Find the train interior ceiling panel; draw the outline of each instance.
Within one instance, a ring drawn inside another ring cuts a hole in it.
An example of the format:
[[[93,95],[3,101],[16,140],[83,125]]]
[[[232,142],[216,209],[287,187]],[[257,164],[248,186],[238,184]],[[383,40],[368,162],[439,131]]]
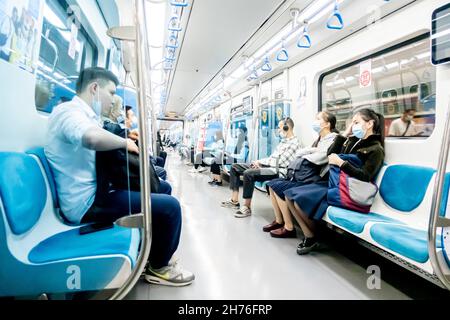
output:
[[[437,0],[0,0],[0,161],[0,300],[103,300],[387,300],[446,299],[450,297],[450,212],[449,208],[450,84],[450,2]]]

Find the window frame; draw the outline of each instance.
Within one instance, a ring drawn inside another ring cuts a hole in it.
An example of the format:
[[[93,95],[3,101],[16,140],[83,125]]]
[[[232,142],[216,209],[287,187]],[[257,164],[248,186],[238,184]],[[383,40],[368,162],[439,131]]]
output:
[[[84,38],[83,49],[81,53],[81,58],[80,65],[77,71],[78,75],[80,74],[82,70],[88,67],[96,66],[98,64],[98,60],[99,52],[98,47],[91,36],[90,36],[82,22],[83,21],[78,21],[80,26],[79,30],[79,34]],[[54,0],[49,5],[52,10],[56,10],[56,6],[59,6],[58,10],[60,9],[67,14],[67,10],[69,7],[67,0]],[[35,108],[38,112],[46,115],[50,115],[53,111],[55,106],[53,106],[48,110],[42,110],[37,107]],[[92,65],[86,66],[87,60],[88,50],[92,50]],[[48,61],[41,60],[41,50],[39,50],[38,61],[43,62],[44,64]],[[63,70],[59,70],[67,77],[71,77],[70,75],[66,75]],[[36,75],[36,81],[40,77]],[[44,24],[44,18],[41,23]],[[42,1],[48,1],[44,0]]]
[[[363,62],[383,55],[401,48],[415,43],[426,39],[430,39],[431,35],[431,32],[426,32],[407,40],[388,47],[375,52],[357,59],[341,65],[332,69],[321,74],[318,80],[318,112],[323,111],[323,105],[322,100],[324,91],[323,88],[323,81],[325,77],[329,75],[337,72],[343,69],[353,67]],[[424,136],[392,137],[386,136],[387,139],[420,139],[424,140],[430,138],[432,134],[429,136]],[[418,85],[421,86],[420,82]]]

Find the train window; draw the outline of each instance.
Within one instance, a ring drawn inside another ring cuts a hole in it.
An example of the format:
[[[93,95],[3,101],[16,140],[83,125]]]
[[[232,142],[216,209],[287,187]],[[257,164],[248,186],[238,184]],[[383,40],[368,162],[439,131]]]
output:
[[[122,53],[120,49],[119,50],[113,41],[111,48],[108,53],[108,61],[107,68],[111,71],[122,81],[124,81],[125,75],[125,70],[123,66],[123,64]]]
[[[384,115],[385,119],[385,131],[386,137],[427,137],[431,135],[435,125],[435,110],[436,72],[430,61],[430,40],[428,35],[424,35],[415,39],[388,49],[335,70],[322,75],[320,79],[320,108],[335,113],[338,118],[338,130],[344,130],[354,112],[367,106]]]
[[[75,94],[75,86],[76,80],[81,70],[86,67],[90,67],[96,65],[96,49],[88,37],[86,32],[74,16],[63,2],[59,0],[46,0],[44,6],[44,15],[41,38],[35,95],[35,102],[37,110],[42,112],[51,113],[54,107],[60,103],[71,99]]]

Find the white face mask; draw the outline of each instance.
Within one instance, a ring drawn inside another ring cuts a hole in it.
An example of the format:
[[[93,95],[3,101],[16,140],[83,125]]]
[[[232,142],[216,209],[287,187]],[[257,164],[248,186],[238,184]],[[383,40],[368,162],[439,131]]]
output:
[[[406,118],[407,121],[412,121],[414,118],[415,117],[411,115],[407,115]]]

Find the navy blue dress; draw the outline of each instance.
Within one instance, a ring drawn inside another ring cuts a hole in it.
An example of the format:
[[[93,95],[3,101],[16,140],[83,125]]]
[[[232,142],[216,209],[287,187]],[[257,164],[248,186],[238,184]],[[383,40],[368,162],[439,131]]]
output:
[[[328,180],[327,180],[292,188],[285,191],[284,192],[285,197],[290,200],[295,202],[310,219],[315,220],[321,220],[325,213],[328,207],[327,197],[328,189]]]
[[[272,180],[266,184],[268,189],[269,187],[273,190],[275,194],[283,200],[285,200],[285,196],[284,191],[288,190],[289,189],[301,186],[305,185],[304,184],[303,182],[299,182],[288,180],[284,178],[280,178]]]

